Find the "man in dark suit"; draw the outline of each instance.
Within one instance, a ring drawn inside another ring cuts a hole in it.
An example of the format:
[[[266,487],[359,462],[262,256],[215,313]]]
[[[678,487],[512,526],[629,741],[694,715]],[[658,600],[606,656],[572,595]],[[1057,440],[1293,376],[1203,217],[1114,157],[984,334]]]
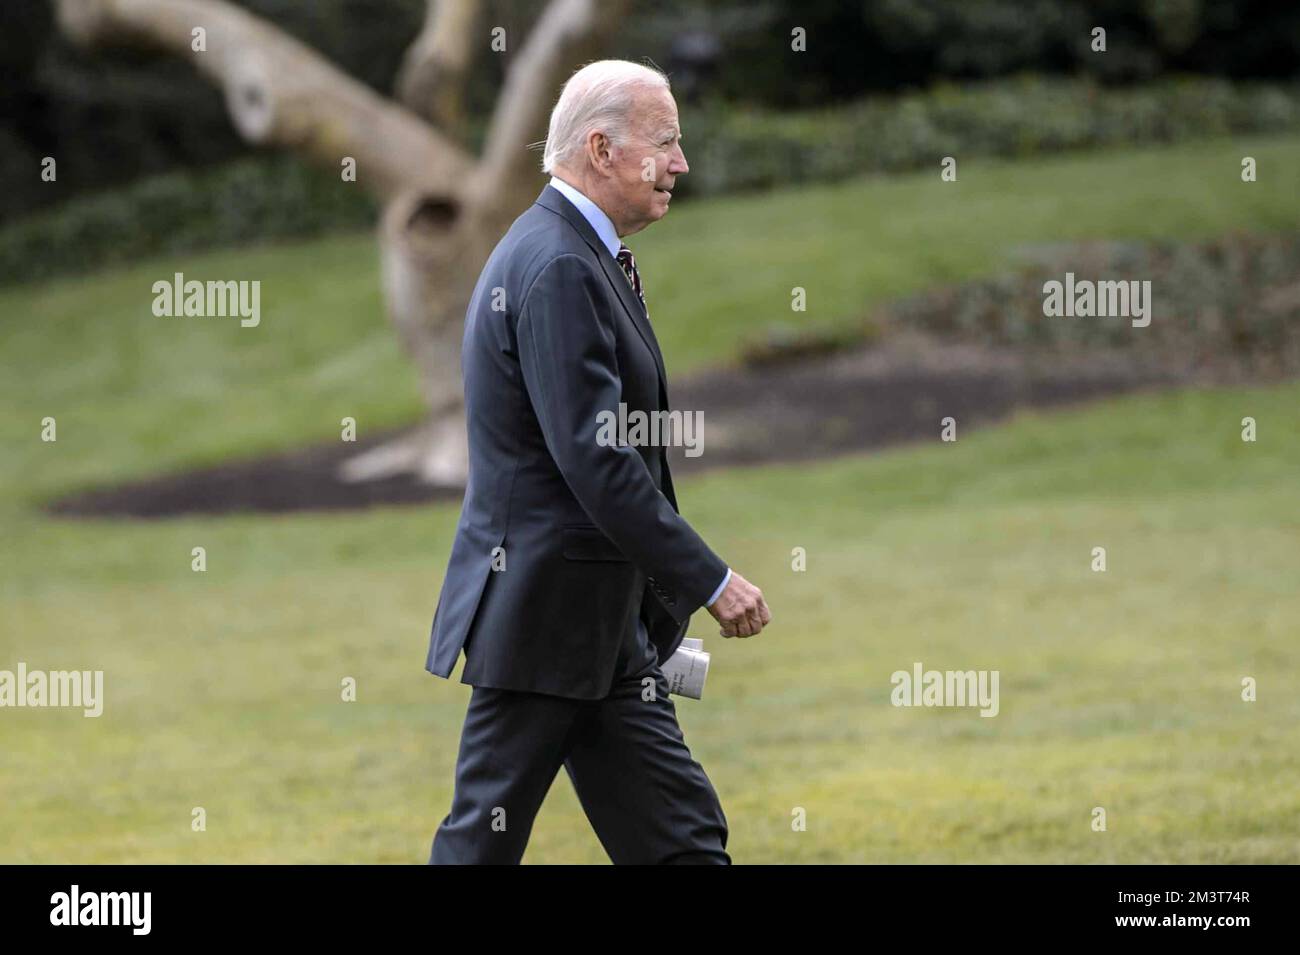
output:
[[[602,416],[667,411],[666,375],[632,252],[618,241],[666,215],[676,177],[689,171],[681,146],[676,107],[663,74],[626,61],[600,61],[581,70],[565,85],[552,117],[542,166],[554,178],[490,254],[468,308],[462,352],[471,473],[432,631],[426,668],[445,679],[465,650],[463,682],[474,686],[461,738],[452,806],[434,837],[430,863],[518,863],[536,814],[562,764],[601,843],[615,863],[726,862],[727,821],[709,779],[686,747],[660,666],[678,648],[694,610],[707,606],[726,636],[754,636],[771,620],[761,592],[723,562],[679,514],[664,447],[621,444],[598,438]]]

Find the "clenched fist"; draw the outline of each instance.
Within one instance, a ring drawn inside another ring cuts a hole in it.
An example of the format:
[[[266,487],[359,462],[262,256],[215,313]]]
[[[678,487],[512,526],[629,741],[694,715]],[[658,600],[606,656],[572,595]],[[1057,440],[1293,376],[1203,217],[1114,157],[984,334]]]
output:
[[[752,585],[733,569],[730,580],[718,599],[706,609],[721,623],[720,634],[724,637],[748,637],[758,634],[772,619],[760,589]]]

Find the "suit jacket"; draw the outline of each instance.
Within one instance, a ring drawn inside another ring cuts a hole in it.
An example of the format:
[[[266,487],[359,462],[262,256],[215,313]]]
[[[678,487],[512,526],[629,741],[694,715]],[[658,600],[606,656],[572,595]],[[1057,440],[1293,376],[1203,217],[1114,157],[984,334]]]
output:
[[[668,410],[664,363],[645,310],[617,262],[576,207],[549,184],[497,245],[483,269],[467,310],[462,355],[469,448],[469,480],[431,633],[426,670],[447,678],[465,649],[464,683],[583,699],[602,699],[611,689],[618,650],[641,619],[662,663],[678,648],[692,612],[704,606],[728,568],[679,514],[664,447],[602,446],[597,440],[601,412]]]

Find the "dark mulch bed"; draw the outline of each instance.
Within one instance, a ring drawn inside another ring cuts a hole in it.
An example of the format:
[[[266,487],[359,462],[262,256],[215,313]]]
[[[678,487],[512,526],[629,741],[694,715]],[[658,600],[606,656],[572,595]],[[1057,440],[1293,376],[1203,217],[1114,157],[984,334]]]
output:
[[[674,407],[703,412],[703,454],[687,458],[679,447],[672,450],[674,473],[689,475],[706,469],[816,459],[912,441],[938,441],[942,417],[956,418],[959,437],[971,427],[995,421],[1022,407],[1051,407],[1168,383],[1146,371],[1102,354],[1092,357],[1071,356],[1068,365],[1049,356],[1027,357],[1007,349],[944,345],[918,340],[785,363],[710,372],[675,382],[672,394]],[[349,445],[340,442],[73,494],[48,505],[50,513],[68,516],[122,516],[155,518],[186,514],[347,509],[459,499],[463,489],[431,487],[406,477],[356,484],[339,480],[336,467],[345,459],[394,435],[389,431]]]

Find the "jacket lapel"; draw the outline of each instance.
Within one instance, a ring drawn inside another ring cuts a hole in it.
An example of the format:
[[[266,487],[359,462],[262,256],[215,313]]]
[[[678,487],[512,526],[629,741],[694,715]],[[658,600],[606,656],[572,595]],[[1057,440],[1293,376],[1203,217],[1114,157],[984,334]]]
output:
[[[621,266],[610,256],[608,250],[579,210],[554,188],[547,184],[539,196],[537,203],[565,218],[578,232],[595,253],[605,273],[642,339],[653,356],[659,376],[661,392],[666,405],[666,370],[658,343],[643,305],[637,296]]]

